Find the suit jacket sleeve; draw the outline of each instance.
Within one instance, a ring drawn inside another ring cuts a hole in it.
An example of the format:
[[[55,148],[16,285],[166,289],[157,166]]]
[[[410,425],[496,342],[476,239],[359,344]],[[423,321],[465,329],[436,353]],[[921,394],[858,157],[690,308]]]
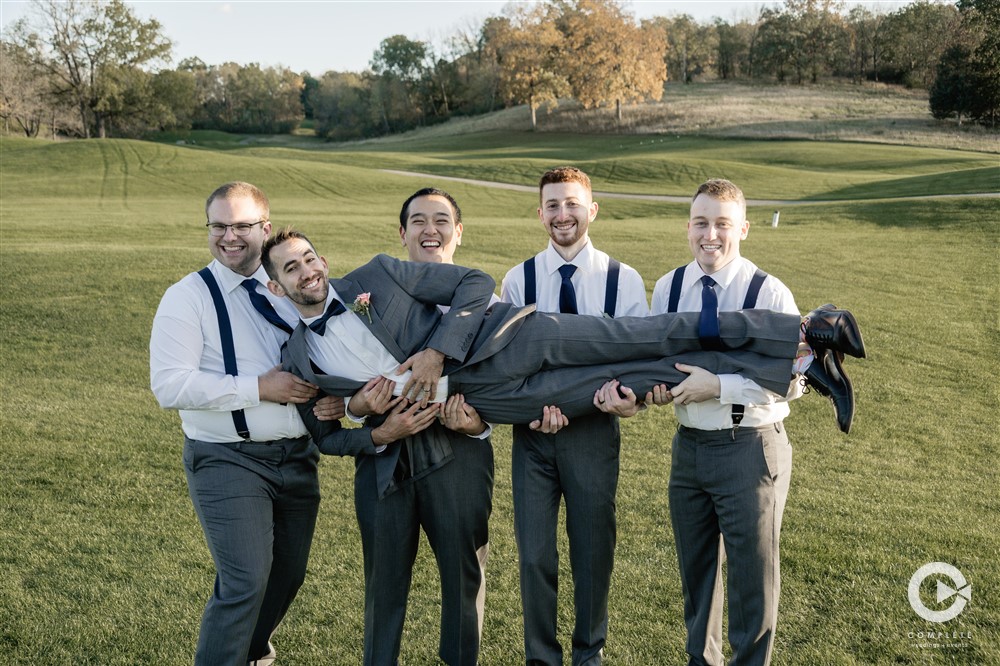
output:
[[[401,261],[386,255],[378,255],[375,259],[400,289],[415,300],[426,304],[451,306],[449,311],[442,316],[439,324],[428,339],[425,346],[435,349],[458,361],[465,361],[494,293],[495,283],[491,277],[482,271],[454,265]]]
[[[372,441],[369,428],[344,428],[339,420],[329,421],[321,421],[313,414],[313,408],[318,400],[326,394],[321,391],[306,403],[296,405],[299,414],[308,432],[321,452],[328,455],[343,455],[376,454],[375,447]],[[300,377],[306,377],[307,373],[300,370],[287,347],[283,351],[282,368]],[[308,373],[310,379],[316,379],[312,374]],[[302,331],[298,331],[299,338],[300,343]]]

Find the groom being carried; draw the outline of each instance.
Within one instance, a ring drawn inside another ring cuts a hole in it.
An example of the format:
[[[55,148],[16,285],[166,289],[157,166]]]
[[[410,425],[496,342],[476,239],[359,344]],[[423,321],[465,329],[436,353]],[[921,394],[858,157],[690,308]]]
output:
[[[803,322],[798,316],[758,310],[719,313],[711,342],[699,328],[700,313],[674,313],[645,318],[612,319],[537,312],[500,303],[488,308],[495,283],[485,272],[453,265],[404,262],[381,254],[341,279],[329,280],[328,264],[301,232],[286,228],[269,237],[262,248],[262,262],[271,280],[267,286],[276,296],[288,296],[304,320],[290,337],[283,366],[331,395],[351,395],[378,374],[397,379],[402,395],[424,407],[437,398],[460,392],[485,420],[495,423],[529,423],[558,395],[560,408],[568,418],[597,411],[593,404],[594,389],[615,377],[642,396],[658,384],[676,385],[688,376],[673,367],[677,361],[713,372],[739,374],[781,395],[787,394],[794,373],[802,373],[824,395],[832,396],[836,410],[853,409],[853,393],[846,377],[807,367],[810,356],[795,358],[801,341],[816,351],[830,349],[857,356],[862,334],[848,310],[815,309]],[[375,447],[386,444],[379,429],[342,429],[339,422],[315,419],[311,402],[299,407],[304,421],[323,453],[346,455],[375,452]],[[723,352],[701,350],[721,341]],[[413,410],[402,402],[395,411]],[[437,304],[451,305],[443,315]],[[356,316],[335,316],[351,309]]]

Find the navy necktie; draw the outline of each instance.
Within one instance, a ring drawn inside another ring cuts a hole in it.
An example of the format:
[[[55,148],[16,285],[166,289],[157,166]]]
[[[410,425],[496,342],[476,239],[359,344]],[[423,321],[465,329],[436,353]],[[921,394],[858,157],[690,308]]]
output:
[[[251,304],[268,322],[289,334],[293,331],[292,327],[280,317],[271,304],[263,295],[257,292],[256,287],[259,282],[255,279],[246,279],[240,285],[248,292]]]
[[[703,286],[702,291],[702,307],[699,321],[698,334],[703,349],[719,351],[724,349],[720,334],[719,311],[718,299],[714,288],[716,283],[711,277],[706,275],[701,278]]]
[[[575,265],[569,264],[565,264],[558,269],[561,276],[561,281],[559,297],[559,311],[565,313],[578,314],[577,303],[575,289],[570,279],[577,269]]]
[[[308,325],[311,330],[321,336],[325,334],[327,321],[332,317],[346,312],[345,306],[338,299],[334,298],[331,302],[326,311],[320,318]]]

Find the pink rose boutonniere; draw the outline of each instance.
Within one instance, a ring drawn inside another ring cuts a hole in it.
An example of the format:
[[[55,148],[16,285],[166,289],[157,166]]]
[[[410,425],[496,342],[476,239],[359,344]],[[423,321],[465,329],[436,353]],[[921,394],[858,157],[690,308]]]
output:
[[[369,291],[358,295],[349,309],[353,312],[368,317],[369,323],[373,323],[370,312],[371,295]]]

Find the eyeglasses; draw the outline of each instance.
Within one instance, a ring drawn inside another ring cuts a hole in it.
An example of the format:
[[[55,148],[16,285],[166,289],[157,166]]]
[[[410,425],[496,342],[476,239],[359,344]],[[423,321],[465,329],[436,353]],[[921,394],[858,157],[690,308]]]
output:
[[[252,223],[242,223],[226,224],[211,222],[205,224],[208,229],[211,236],[220,237],[224,236],[228,229],[232,229],[235,235],[243,237],[248,235],[254,226],[268,222],[266,220],[262,220]]]

